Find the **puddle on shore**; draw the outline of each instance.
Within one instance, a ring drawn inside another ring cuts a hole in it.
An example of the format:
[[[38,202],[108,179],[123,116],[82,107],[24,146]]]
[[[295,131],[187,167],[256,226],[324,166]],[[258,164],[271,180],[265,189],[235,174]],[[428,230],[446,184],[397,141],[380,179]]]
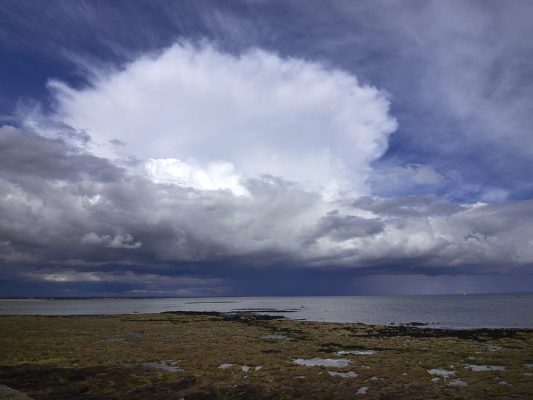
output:
[[[505,371],[507,367],[503,366],[491,365],[476,365],[469,364],[465,365],[465,368],[469,369],[474,372],[481,372],[500,371]]]
[[[467,387],[468,385],[468,383],[464,381],[457,379],[453,380],[448,383],[448,386],[459,387]]]
[[[177,366],[178,361],[159,361],[157,362],[146,362],[142,363],[142,366],[148,368],[153,368],[163,370],[167,372],[178,372],[183,371],[182,369]]]
[[[431,369],[426,371],[431,375],[436,375],[441,376],[445,378],[455,374],[455,372],[453,371],[446,370],[442,369]]]
[[[347,372],[327,371],[330,376],[339,376],[343,378],[355,378],[359,375],[358,374],[352,371],[348,372]]]
[[[524,367],[529,369],[532,368],[533,368],[533,364],[531,363],[527,363],[523,365],[525,366]]]
[[[315,366],[334,367],[341,368],[349,365],[352,361],[345,359],[330,359],[315,358],[311,359],[296,359],[292,361],[294,364],[308,366]]]
[[[372,350],[345,350],[341,351],[338,351],[337,354],[340,355],[372,355],[376,354],[376,351]]]
[[[261,338],[268,341],[275,341],[288,340],[290,339],[286,336],[277,334],[269,334],[271,335],[262,336]]]
[[[241,365],[239,366],[242,372],[247,373],[252,369],[256,371],[258,371],[262,369],[264,367],[261,365],[253,367],[246,365]],[[232,363],[222,363],[216,368],[221,369],[223,369],[224,370],[232,367],[236,365]]]

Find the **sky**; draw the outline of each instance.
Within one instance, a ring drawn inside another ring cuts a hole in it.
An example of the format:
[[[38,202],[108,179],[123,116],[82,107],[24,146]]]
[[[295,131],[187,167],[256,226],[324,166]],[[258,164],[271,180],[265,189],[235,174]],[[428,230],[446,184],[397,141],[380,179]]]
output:
[[[382,295],[506,292],[532,291],[533,281],[533,4],[530,0],[400,1],[387,0],[335,1],[258,0],[116,1],[7,0],[0,2],[0,296],[232,296],[269,295]]]

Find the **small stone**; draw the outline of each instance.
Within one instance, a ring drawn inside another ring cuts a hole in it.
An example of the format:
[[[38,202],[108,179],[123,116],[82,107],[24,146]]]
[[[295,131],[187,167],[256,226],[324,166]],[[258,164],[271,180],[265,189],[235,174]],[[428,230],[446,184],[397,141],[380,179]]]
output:
[[[368,389],[368,387],[361,387],[361,389],[360,387],[356,393],[356,395],[365,395],[367,393]]]
[[[468,383],[464,381],[457,379],[453,380],[448,383],[448,386],[459,387],[467,387],[468,385]]]

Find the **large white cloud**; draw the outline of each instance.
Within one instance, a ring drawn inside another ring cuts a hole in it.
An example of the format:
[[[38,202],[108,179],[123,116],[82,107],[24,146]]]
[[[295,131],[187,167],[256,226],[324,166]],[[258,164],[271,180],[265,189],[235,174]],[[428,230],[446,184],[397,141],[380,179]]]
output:
[[[118,70],[94,72],[90,87],[77,90],[57,81],[50,82],[57,100],[56,119],[86,132],[94,139],[93,151],[104,156],[131,155],[145,161],[150,159],[149,170],[159,182],[170,177],[171,182],[200,188],[196,179],[175,179],[176,166],[192,168],[187,176],[204,176],[204,189],[225,188],[242,195],[242,187],[234,178],[246,179],[268,174],[297,182],[311,188],[329,192],[341,188],[363,193],[371,162],[381,156],[386,149],[389,135],[396,129],[396,121],[388,115],[389,102],[385,93],[373,87],[361,85],[355,76],[306,60],[280,57],[262,50],[254,50],[238,55],[224,53],[209,45],[177,44],[156,55],[142,57]],[[205,174],[214,165],[229,165],[230,174]],[[117,146],[117,140],[125,144]]]

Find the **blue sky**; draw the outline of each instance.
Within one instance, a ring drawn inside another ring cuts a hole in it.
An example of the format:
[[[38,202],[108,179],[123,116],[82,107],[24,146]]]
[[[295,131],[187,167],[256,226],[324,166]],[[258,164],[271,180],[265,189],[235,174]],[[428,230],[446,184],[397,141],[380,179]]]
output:
[[[225,1],[152,2],[142,1],[7,1],[0,5],[0,204],[0,295],[142,295],[369,294],[442,293],[530,290],[533,279],[533,182],[533,123],[532,4],[527,1],[411,1],[309,2],[303,1]]]

